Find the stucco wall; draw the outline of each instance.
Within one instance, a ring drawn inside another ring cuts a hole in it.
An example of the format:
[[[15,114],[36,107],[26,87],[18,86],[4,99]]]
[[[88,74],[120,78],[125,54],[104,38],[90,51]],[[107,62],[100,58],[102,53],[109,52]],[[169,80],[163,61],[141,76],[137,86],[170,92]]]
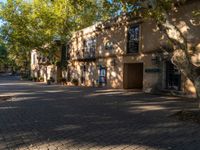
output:
[[[160,89],[165,88],[166,72],[165,67],[165,60],[156,64],[152,61],[153,57],[152,55],[159,49],[161,45],[170,45],[166,37],[163,33],[161,33],[154,22],[150,20],[140,21],[142,20],[135,20],[131,22],[124,22],[120,24],[115,23],[107,27],[97,31],[94,26],[92,26],[82,30],[76,34],[71,42],[71,46],[70,53],[71,59],[75,61],[74,63],[73,72],[74,77],[80,78],[80,68],[84,61],[80,62],[76,60],[76,55],[75,51],[82,50],[83,48],[83,39],[86,39],[90,37],[95,37],[97,41],[96,50],[96,59],[93,63],[93,67],[92,72],[87,74],[87,80],[86,85],[91,85],[91,81],[96,81],[98,78],[98,70],[99,65],[105,66],[107,69],[107,86],[115,88],[123,88],[123,64],[128,63],[138,63],[140,62],[144,64],[143,79],[143,91],[149,91],[156,88]],[[196,1],[195,3],[192,2],[180,7],[176,13],[172,14],[172,19],[180,30],[183,31],[187,38],[189,47],[199,47],[200,52],[200,40],[199,36],[200,34],[199,25],[192,15],[192,11],[195,9],[199,9],[200,3]],[[139,25],[140,29],[139,53],[135,54],[126,54],[127,40],[127,32],[130,25],[135,23]],[[195,91],[193,86],[182,74],[182,90],[188,93],[194,93]],[[161,69],[157,72],[146,72],[145,69]],[[105,47],[106,43],[112,43],[112,49],[106,49]],[[193,59],[195,61],[200,60],[200,56],[198,52]],[[115,62],[113,65],[113,60]]]
[[[140,44],[140,50],[143,54],[144,53],[152,52],[160,48],[161,45],[163,45],[167,44],[166,37],[160,32],[158,27],[156,25],[154,21],[150,20],[147,20],[143,22],[140,25],[141,31],[140,29],[141,33]]]
[[[97,36],[97,49],[98,49],[97,53],[97,57],[105,57],[115,55],[120,55],[125,54],[126,44],[126,26],[114,26],[107,29],[103,29]],[[106,43],[112,44],[112,48],[108,49],[106,49]]]
[[[38,59],[38,58],[40,55],[38,51],[34,50],[32,50],[31,55],[31,77],[36,78],[42,77],[44,79],[44,83],[45,82],[52,77],[54,78],[55,82],[57,82],[57,67],[54,65],[43,65],[39,64]],[[34,58],[35,56],[35,61],[33,60]]]
[[[179,8],[176,12],[171,15],[171,19],[173,23],[177,26],[186,38],[188,43],[188,46],[191,52],[192,54],[193,52],[192,60],[193,64],[200,67],[200,23],[199,16],[195,16],[194,14],[194,10],[200,10],[200,1],[189,1],[191,2],[187,2],[187,4]],[[182,75],[182,90],[186,92],[186,93],[194,96],[196,92],[196,91],[191,81],[187,78]],[[196,51],[194,51],[194,48],[196,48]]]

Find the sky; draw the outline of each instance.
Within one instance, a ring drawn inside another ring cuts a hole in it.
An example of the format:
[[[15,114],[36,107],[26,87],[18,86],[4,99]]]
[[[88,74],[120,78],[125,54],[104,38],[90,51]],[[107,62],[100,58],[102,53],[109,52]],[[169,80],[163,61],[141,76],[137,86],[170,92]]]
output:
[[[6,0],[0,0],[0,4],[2,2],[6,2]],[[0,20],[0,27],[2,24],[2,20]]]
[[[6,2],[6,0],[0,0],[0,2]]]

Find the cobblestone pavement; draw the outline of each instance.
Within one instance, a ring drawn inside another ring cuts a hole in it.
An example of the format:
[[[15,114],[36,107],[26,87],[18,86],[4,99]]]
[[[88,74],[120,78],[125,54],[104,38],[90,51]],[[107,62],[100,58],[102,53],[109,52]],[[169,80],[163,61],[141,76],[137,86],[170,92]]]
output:
[[[197,103],[192,100],[184,100],[180,98],[160,96],[149,95],[138,92],[127,92],[120,90],[113,90],[97,88],[70,87],[54,85],[47,85],[25,81],[18,81],[10,77],[0,77],[0,95],[11,95],[15,96],[7,101],[0,101],[0,150],[8,149],[11,150],[52,150],[98,150],[96,149],[105,150],[166,150],[170,149],[185,150],[200,150],[200,126],[189,122],[184,122],[178,121],[168,116],[172,113],[183,108],[190,108],[197,107]]]

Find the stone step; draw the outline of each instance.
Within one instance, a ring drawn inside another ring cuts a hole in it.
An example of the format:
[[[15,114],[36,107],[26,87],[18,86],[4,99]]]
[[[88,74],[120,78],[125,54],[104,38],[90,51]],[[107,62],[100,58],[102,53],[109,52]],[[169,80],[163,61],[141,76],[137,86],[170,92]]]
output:
[[[172,96],[184,96],[185,98],[186,94],[184,91],[171,90],[161,89],[163,90],[156,91],[155,94],[163,95]]]

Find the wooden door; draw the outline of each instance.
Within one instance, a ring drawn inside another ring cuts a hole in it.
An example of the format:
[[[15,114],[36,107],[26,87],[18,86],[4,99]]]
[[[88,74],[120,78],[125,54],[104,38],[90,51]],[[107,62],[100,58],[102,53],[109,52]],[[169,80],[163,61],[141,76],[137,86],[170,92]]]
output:
[[[143,63],[133,63],[131,64],[124,64],[124,88],[127,89],[142,89],[143,87]]]

